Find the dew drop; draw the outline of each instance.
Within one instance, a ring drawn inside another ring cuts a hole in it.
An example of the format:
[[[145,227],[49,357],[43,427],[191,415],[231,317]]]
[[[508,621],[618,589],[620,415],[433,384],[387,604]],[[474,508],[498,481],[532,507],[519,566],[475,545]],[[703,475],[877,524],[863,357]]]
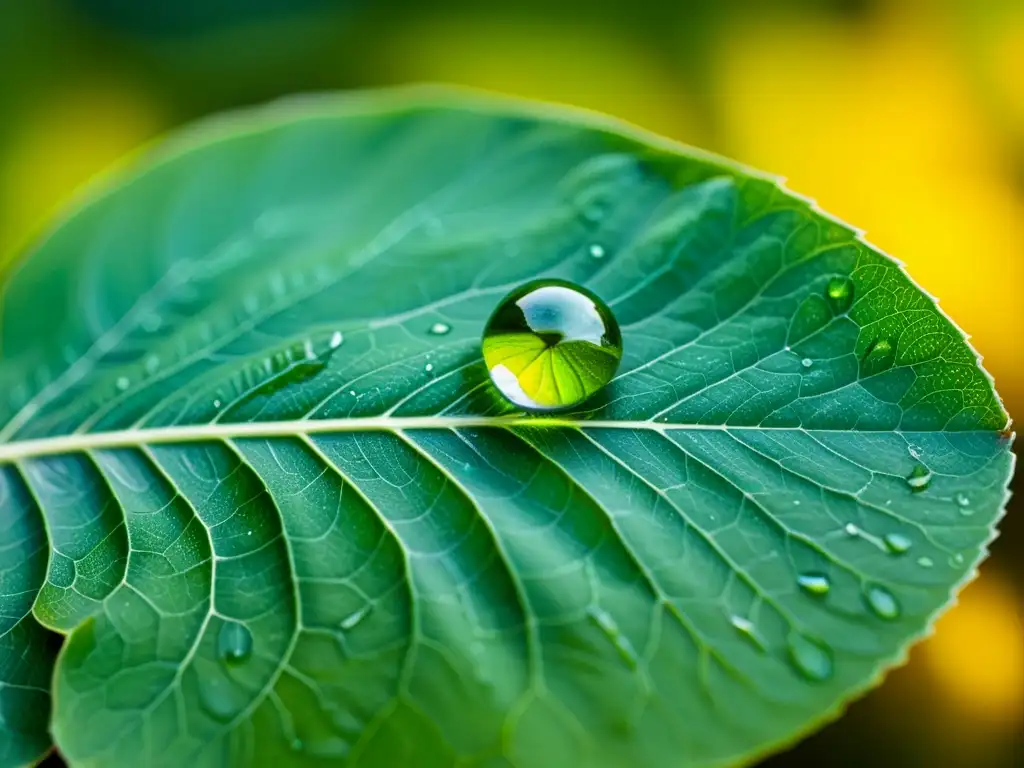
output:
[[[789,636],[788,647],[790,659],[794,666],[803,676],[812,681],[819,682],[829,679],[833,673],[833,661],[831,649],[820,641],[812,639],[806,636],[794,633]]]
[[[956,566],[961,565],[964,561],[964,556],[960,552],[950,557],[950,564]]]
[[[860,529],[853,523],[847,523],[844,527],[845,533],[849,536],[860,536]]]
[[[757,632],[753,623],[746,618],[736,615],[732,615],[729,620],[733,627],[760,650],[765,650],[765,644]]]
[[[933,473],[924,466],[919,464],[913,468],[910,475],[906,478],[906,482],[912,492],[918,493],[927,489],[933,477]]]
[[[344,618],[339,625],[343,631],[349,631],[353,629],[365,619],[372,612],[372,606],[368,604]]]
[[[964,492],[958,492],[954,497],[956,505],[959,507],[961,515],[965,516],[970,516],[974,514],[974,510],[970,508],[971,502],[969,497]]]
[[[162,318],[158,315],[154,314],[150,314],[141,319],[141,328],[148,333],[156,333],[162,326]]]
[[[427,373],[432,372],[434,367],[432,363],[427,363],[424,368],[424,369]]]
[[[160,359],[155,355],[151,355],[146,358],[144,365],[146,372],[153,375],[159,369]]]
[[[451,327],[448,323],[438,322],[432,325],[429,330],[429,334],[440,336],[445,335],[451,331]]]
[[[116,388],[120,391],[124,391],[128,389],[130,385],[130,381],[128,377],[124,376],[120,376],[116,381]]]
[[[867,590],[865,594],[866,601],[873,612],[882,619],[891,620],[898,618],[900,614],[900,607],[894,595],[883,587],[877,586],[870,586]]]
[[[225,621],[221,627],[218,637],[217,645],[219,658],[227,664],[238,664],[248,659],[252,651],[253,639],[249,630],[239,622],[233,621]]]
[[[813,365],[813,360],[809,358],[803,358],[801,361],[801,365],[805,368],[811,368]]]
[[[911,540],[907,537],[898,533],[885,534],[884,542],[887,549],[894,554],[901,554],[906,552],[911,548],[912,544]]]
[[[213,407],[218,408],[220,408],[222,404],[221,400],[217,399],[213,400]]]
[[[879,338],[870,344],[865,351],[861,363],[861,375],[866,377],[880,373],[888,369],[893,361],[894,349],[891,342],[884,338]]]
[[[854,286],[852,280],[848,277],[839,277],[837,276],[829,280],[825,289],[825,294],[826,300],[834,313],[839,314],[846,313],[852,304],[854,293]]]
[[[605,248],[599,244],[595,243],[590,245],[588,251],[592,258],[599,259],[603,258],[606,254]]]
[[[330,349],[336,349],[341,346],[344,340],[343,334],[339,330],[333,333],[330,339],[329,344]]]
[[[929,568],[933,567],[934,563],[932,559],[923,555],[922,557],[918,558],[917,563],[920,567]]]
[[[540,280],[527,283],[505,297],[488,320],[482,343],[483,356],[493,382],[502,395],[519,407],[533,411],[554,411],[574,407],[594,395],[612,380],[622,356],[622,339],[618,325],[610,309],[597,297],[582,287],[559,280]]]
[[[241,701],[231,682],[222,675],[204,675],[199,678],[198,692],[199,703],[203,710],[218,722],[229,722],[234,718],[244,705]]]
[[[831,588],[831,584],[827,576],[816,573],[800,574],[797,579],[798,585],[807,593],[817,596],[822,596],[827,594]]]

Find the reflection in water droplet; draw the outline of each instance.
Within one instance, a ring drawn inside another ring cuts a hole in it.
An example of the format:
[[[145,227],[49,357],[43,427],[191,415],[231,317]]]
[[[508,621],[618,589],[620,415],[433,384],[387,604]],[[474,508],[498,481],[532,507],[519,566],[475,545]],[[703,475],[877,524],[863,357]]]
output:
[[[924,556],[917,559],[917,564],[922,567],[931,568],[934,564],[933,560],[928,557]]]
[[[235,664],[240,663],[248,659],[252,651],[253,639],[249,630],[239,622],[233,621],[225,621],[221,627],[218,637],[218,657],[227,664]]]
[[[761,651],[765,651],[765,646],[764,641],[759,636],[753,623],[747,619],[737,615],[731,615],[730,620],[731,625]]]
[[[900,607],[894,595],[883,587],[877,586],[870,586],[867,590],[865,594],[866,601],[873,612],[881,618],[890,620],[897,618],[900,613]]]
[[[581,287],[559,280],[539,280],[525,284],[504,298],[489,319],[483,337],[483,356],[493,383],[506,398],[519,407],[533,411],[554,411],[576,406],[600,391],[613,377],[622,356],[622,340],[618,325],[610,309],[596,296]]]
[[[913,469],[911,473],[906,479],[907,484],[914,493],[921,492],[927,489],[934,474],[923,465],[918,464]]]
[[[812,573],[798,575],[797,584],[805,591],[816,596],[822,596],[829,592],[831,585],[828,577],[823,574]]]
[[[368,604],[354,612],[342,620],[339,625],[342,630],[347,631],[351,630],[364,620],[372,611],[372,605]]]
[[[801,361],[801,365],[805,368],[809,368],[813,366],[813,360],[809,358],[803,358]]]
[[[826,680],[833,675],[833,662],[831,650],[824,643],[796,633],[789,636],[789,653],[791,661],[798,671],[808,679],[817,682]]]
[[[343,334],[339,331],[335,331],[331,337],[329,344],[330,349],[336,349],[341,346],[344,340]]]
[[[604,247],[599,244],[594,243],[589,246],[589,253],[591,257],[598,259],[603,258],[606,254]]]
[[[834,313],[839,314],[845,313],[850,307],[853,301],[854,287],[852,280],[848,277],[834,277],[827,283],[825,291],[826,300]]]
[[[445,335],[451,331],[451,327],[449,324],[441,322],[437,322],[430,327],[429,332],[432,335]]]
[[[960,509],[960,513],[964,516],[970,516],[974,514],[974,510],[970,508],[971,502],[969,497],[964,492],[958,492],[955,496],[955,502]]]
[[[895,554],[901,554],[907,552],[912,546],[912,541],[907,537],[898,533],[885,534],[884,542],[888,550]]]
[[[116,388],[120,391],[124,391],[128,389],[130,385],[130,380],[124,376],[120,376],[116,381]]]

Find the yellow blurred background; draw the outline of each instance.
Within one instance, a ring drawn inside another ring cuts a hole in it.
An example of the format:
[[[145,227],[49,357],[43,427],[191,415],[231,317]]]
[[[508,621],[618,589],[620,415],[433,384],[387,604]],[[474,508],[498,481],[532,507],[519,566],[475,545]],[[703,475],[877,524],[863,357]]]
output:
[[[792,189],[818,200],[824,209],[866,230],[870,241],[896,257],[972,338],[1011,413],[1024,413],[1024,22],[1024,0],[718,0],[696,3],[636,0],[626,3],[525,0],[510,7],[472,2],[373,2],[362,0],[4,0],[0,13],[0,266],[75,188],[122,155],[182,122],[209,113],[294,92],[422,81],[455,82],[597,109],[784,176]],[[1013,503],[981,577],[886,685],[854,705],[846,718],[765,765],[998,767],[1024,764],[1024,523],[1018,502]]]

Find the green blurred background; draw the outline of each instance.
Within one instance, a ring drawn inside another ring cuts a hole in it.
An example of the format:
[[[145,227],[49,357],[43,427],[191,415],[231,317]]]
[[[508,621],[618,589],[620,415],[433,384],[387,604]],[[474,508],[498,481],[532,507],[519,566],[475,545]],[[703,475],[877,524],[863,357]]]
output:
[[[714,0],[710,2],[523,0],[516,4],[393,2],[359,0],[0,0],[0,266],[63,201],[95,172],[175,126],[206,114],[299,91],[357,88],[418,81],[454,82],[597,109],[787,177],[791,188],[818,200],[824,209],[867,230],[870,241],[903,260],[911,273],[972,336],[1011,413],[1024,413],[1024,22],[1024,0]],[[846,717],[787,752],[766,760],[766,766],[934,766],[946,768],[1024,765],[1024,509],[1014,500],[991,558],[931,639],[914,648],[908,666],[891,674],[885,685],[852,706]]]

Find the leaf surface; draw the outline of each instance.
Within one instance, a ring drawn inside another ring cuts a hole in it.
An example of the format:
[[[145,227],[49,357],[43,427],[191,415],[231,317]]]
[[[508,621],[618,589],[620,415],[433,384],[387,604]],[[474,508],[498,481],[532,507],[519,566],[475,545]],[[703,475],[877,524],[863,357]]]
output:
[[[427,90],[299,101],[208,123],[170,140],[77,206],[4,280],[0,298],[0,765],[24,764],[46,751],[53,669],[52,737],[72,765],[230,765],[341,762],[353,766],[711,766],[747,762],[815,727],[899,660],[978,565],[1003,509],[1012,466],[1007,416],[965,338],[893,261],[768,177],[593,116]],[[481,361],[480,334],[490,312],[510,289],[541,276],[581,283],[608,303],[622,328],[625,353],[616,379],[578,411],[553,418],[523,415],[495,394]]]

